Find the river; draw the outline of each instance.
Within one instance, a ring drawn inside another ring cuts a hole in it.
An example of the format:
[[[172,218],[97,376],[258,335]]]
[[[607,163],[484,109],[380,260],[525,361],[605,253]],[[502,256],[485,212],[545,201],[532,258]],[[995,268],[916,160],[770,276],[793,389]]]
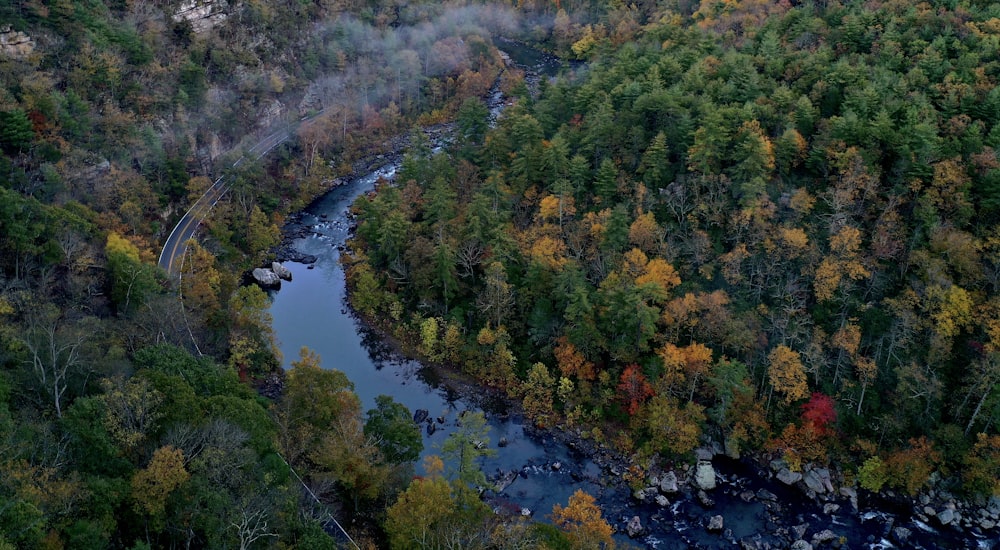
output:
[[[498,451],[495,457],[483,459],[482,470],[489,476],[502,472],[519,472],[511,485],[490,500],[493,504],[516,511],[523,510],[544,521],[555,503],[565,504],[572,493],[580,488],[597,498],[620,540],[648,548],[667,549],[732,547],[741,539],[747,547],[787,547],[795,537],[808,540],[827,529],[852,548],[893,548],[891,528],[905,526],[912,534],[906,543],[894,547],[941,548],[995,548],[997,540],[957,537],[952,532],[879,511],[852,512],[845,499],[830,500],[841,509],[827,514],[819,503],[805,499],[800,491],[766,479],[748,464],[717,457],[714,462],[719,475],[719,487],[710,493],[715,505],[709,508],[697,503],[690,490],[682,484],[681,492],[668,495],[666,506],[634,500],[612,467],[601,465],[561,441],[526,430],[522,418],[508,412],[503,400],[487,398],[479,392],[456,392],[420,363],[398,356],[377,335],[358,320],[347,305],[344,273],[338,259],[350,229],[349,207],[359,195],[371,191],[379,178],[391,178],[398,165],[390,164],[332,190],[302,213],[301,223],[309,230],[292,244],[298,251],[317,257],[314,265],[286,262],[294,278],[274,294],[270,312],[286,365],[298,357],[300,347],[307,346],[320,355],[323,367],[339,369],[350,378],[365,410],[374,407],[376,395],[387,394],[413,411],[426,409],[437,431],[424,430],[424,455],[440,453],[440,445],[454,429],[458,416],[465,410],[485,410],[490,427],[490,446]],[[638,515],[646,532],[633,540],[624,535],[628,520]],[[723,532],[709,532],[705,527],[713,515],[722,515],[726,526]],[[800,525],[805,534],[794,537],[774,535],[782,529],[792,533]],[[777,502],[761,496],[761,489],[777,497]]]

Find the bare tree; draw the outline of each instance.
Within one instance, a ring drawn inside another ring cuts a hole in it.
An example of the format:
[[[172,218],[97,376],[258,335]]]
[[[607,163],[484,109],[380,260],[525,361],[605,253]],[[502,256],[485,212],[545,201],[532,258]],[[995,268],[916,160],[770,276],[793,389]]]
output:
[[[82,372],[85,363],[83,353],[85,344],[96,332],[96,319],[88,317],[73,321],[66,318],[54,305],[47,304],[39,307],[32,307],[26,314],[27,327],[20,339],[28,352],[28,363],[31,375],[38,384],[40,390],[54,406],[57,417],[61,418],[67,391],[74,376]]]

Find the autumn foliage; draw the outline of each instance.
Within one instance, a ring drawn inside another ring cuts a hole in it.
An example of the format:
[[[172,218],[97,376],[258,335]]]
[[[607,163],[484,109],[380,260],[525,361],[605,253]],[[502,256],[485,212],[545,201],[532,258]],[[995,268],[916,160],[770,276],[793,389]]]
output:
[[[633,364],[627,366],[620,376],[620,380],[618,387],[627,410],[630,415],[634,415],[639,412],[641,406],[648,398],[653,396],[655,392],[638,365]]]

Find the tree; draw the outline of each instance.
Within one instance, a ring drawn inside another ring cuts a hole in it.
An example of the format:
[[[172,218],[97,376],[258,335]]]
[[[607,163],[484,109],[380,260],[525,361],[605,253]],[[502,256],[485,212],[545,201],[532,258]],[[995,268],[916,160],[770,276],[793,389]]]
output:
[[[34,133],[31,122],[24,110],[20,109],[16,109],[8,111],[0,111],[0,149],[9,154],[16,154],[22,152],[27,149],[34,137]]]
[[[109,232],[105,251],[108,261],[112,286],[111,291],[111,298],[120,313],[127,314],[134,308],[144,304],[146,294],[153,291],[156,287],[155,272],[154,267],[141,261],[138,248],[128,240],[114,232]]]
[[[522,402],[526,416],[531,419],[539,426],[547,426],[554,415],[553,400],[553,393],[556,383],[545,364],[541,363],[535,363],[528,372],[527,378],[523,384],[521,390],[524,396]]]
[[[376,408],[368,410],[364,430],[365,435],[374,440],[386,461],[393,464],[398,464],[415,461],[419,456],[423,448],[423,443],[419,426],[412,421],[409,410],[403,405],[393,400],[389,395],[378,395],[376,399]]]
[[[630,364],[623,370],[618,387],[627,410],[630,415],[634,415],[638,413],[642,405],[648,398],[653,396],[655,392],[638,365],[634,364]]]
[[[570,496],[567,506],[563,507],[559,504],[554,505],[551,516],[554,524],[567,534],[573,548],[584,550],[608,548],[614,548],[614,543],[611,537],[613,530],[603,517],[600,509],[596,504],[594,497],[580,489]]]
[[[778,345],[768,354],[768,374],[772,388],[783,394],[786,404],[806,397],[808,389],[806,376],[799,353],[784,345]]]
[[[479,467],[478,462],[481,458],[496,455],[496,450],[489,448],[490,440],[488,435],[491,428],[486,422],[484,414],[479,411],[472,412],[463,411],[459,417],[458,429],[451,433],[442,446],[442,455],[447,461],[457,464],[453,476],[465,486],[471,488],[487,486],[485,475]]]
[[[19,338],[28,352],[29,373],[37,384],[40,391],[54,408],[57,417],[61,418],[68,391],[76,376],[81,374],[86,364],[86,347],[94,337],[97,329],[97,319],[87,317],[75,320],[67,318],[51,303],[31,307],[27,315],[27,325],[23,333]]]
[[[702,426],[706,419],[703,407],[697,403],[691,402],[681,405],[676,398],[662,395],[653,397],[648,404],[647,428],[651,436],[650,444],[658,451],[675,456],[685,455],[698,446],[702,431]]]
[[[155,526],[163,522],[168,496],[186,482],[191,477],[184,465],[184,456],[180,450],[169,446],[165,446],[157,449],[146,468],[135,473],[131,479],[132,494],[137,512],[150,515]]]

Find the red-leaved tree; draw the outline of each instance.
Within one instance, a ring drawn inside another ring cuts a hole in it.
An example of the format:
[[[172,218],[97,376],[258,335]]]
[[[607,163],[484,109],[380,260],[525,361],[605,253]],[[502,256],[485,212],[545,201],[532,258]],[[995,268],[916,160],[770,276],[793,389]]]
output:
[[[802,405],[802,417],[803,423],[809,425],[821,435],[826,432],[830,424],[835,422],[837,416],[834,401],[831,397],[818,392],[813,392],[809,401]]]
[[[631,364],[626,367],[621,376],[618,389],[621,393],[629,414],[632,415],[636,414],[645,400],[653,396],[655,392],[637,364]]]

